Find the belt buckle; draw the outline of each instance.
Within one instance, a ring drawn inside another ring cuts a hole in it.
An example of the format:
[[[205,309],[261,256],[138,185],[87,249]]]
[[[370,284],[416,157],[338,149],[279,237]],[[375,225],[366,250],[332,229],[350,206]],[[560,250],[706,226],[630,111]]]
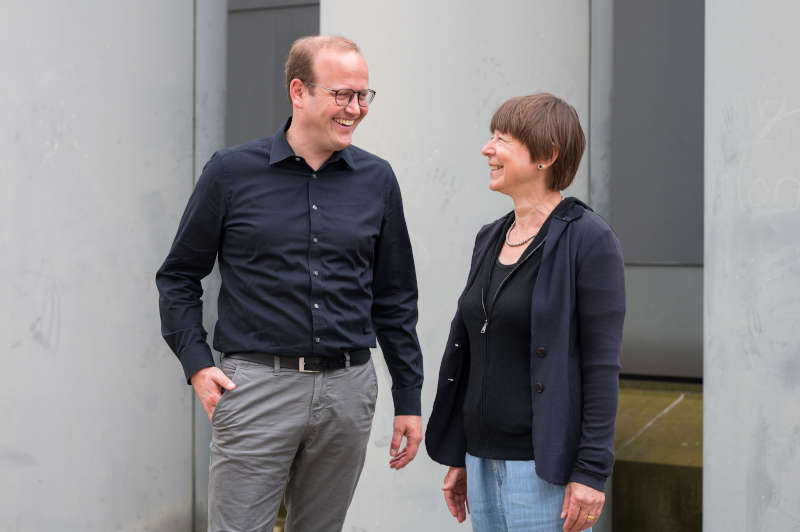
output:
[[[299,357],[298,362],[298,368],[299,372],[306,373],[319,373],[322,371],[318,370],[305,369],[305,357]]]

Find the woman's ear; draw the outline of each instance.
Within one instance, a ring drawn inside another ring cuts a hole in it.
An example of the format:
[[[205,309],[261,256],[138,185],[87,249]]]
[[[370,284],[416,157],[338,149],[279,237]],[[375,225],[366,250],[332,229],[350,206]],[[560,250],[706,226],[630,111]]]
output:
[[[543,170],[548,168],[552,166],[558,158],[559,152],[558,148],[554,143],[553,148],[553,152],[549,158],[538,161],[537,166],[538,170]]]

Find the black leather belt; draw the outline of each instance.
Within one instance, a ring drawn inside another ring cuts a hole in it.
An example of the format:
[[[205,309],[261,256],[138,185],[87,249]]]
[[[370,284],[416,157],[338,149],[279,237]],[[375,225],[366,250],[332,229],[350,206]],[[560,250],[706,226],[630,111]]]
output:
[[[354,366],[366,363],[370,358],[370,349],[361,349],[342,353],[344,354],[327,357],[316,356],[312,357],[298,357],[255,352],[233,353],[224,355],[237,359],[249,361],[274,367],[276,358],[278,359],[280,368],[297,370],[301,372],[319,372],[330,369],[337,369],[346,367],[349,359],[349,365]]]

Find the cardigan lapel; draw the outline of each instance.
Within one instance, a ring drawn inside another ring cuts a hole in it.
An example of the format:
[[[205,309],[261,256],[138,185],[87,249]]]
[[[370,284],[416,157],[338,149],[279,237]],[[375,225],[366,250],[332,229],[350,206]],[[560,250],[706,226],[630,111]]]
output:
[[[566,220],[559,218],[553,218],[551,221],[545,240],[544,248],[542,254],[542,262],[544,262],[552,251],[570,220]]]
[[[475,246],[476,250],[475,259],[472,264],[464,291],[462,293],[466,292],[474,281],[486,255],[492,248],[492,244],[496,242],[508,218],[513,215],[513,211],[492,223],[483,234],[477,240]]]
[[[574,197],[564,198],[564,201],[571,201],[572,205],[568,206],[566,213],[552,218],[547,234],[542,256],[542,262],[544,262],[555,247],[564,231],[570,222],[579,218],[583,215],[584,209],[591,211],[591,208],[583,202]]]

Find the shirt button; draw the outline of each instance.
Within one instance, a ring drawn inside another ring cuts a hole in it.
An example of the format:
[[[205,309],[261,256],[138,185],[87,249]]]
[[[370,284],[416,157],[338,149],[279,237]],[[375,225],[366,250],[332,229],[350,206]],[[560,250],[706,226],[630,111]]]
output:
[[[315,340],[316,343],[320,343],[321,339],[318,337],[316,337]]]
[[[542,383],[537,382],[535,385],[536,392],[538,393],[542,393],[544,389],[544,387]]]
[[[317,179],[317,175],[318,174],[314,173],[311,175],[312,179]]]
[[[319,272],[316,270],[315,270],[312,272],[314,276],[319,276]]]
[[[301,162],[301,158],[299,157],[295,157],[295,161],[299,162],[300,160]]]
[[[319,309],[320,308],[319,304],[315,303],[314,302],[313,306],[315,309]]]
[[[317,237],[313,237],[312,240],[312,242],[316,243],[318,242],[318,238]]]
[[[459,343],[455,343],[454,346],[455,348],[459,348],[460,346],[460,344]]]
[[[535,351],[537,356],[541,358],[545,356],[546,354],[546,350],[544,347],[540,346],[535,349]]]
[[[318,208],[316,204],[313,204],[312,207],[313,210],[317,210]]]

